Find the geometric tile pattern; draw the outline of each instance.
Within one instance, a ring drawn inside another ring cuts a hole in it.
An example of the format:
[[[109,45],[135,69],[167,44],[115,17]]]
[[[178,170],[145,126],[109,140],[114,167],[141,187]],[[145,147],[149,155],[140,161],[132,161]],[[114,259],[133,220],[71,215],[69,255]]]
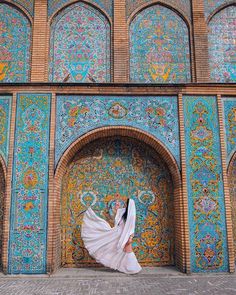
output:
[[[182,83],[191,81],[190,64],[189,33],[187,25],[179,15],[170,9],[160,5],[155,5],[145,9],[138,13],[131,23],[130,28],[130,82],[151,83]]]
[[[50,104],[51,94],[18,94],[17,99],[17,103],[16,124],[13,171],[11,204],[10,227],[10,234],[8,268],[9,273],[14,274],[37,274],[46,272],[47,227],[48,177],[49,147],[50,113]]]
[[[51,26],[50,55],[50,60],[49,81],[58,82],[68,81],[69,82],[110,82],[110,25],[108,20],[101,12],[90,5],[80,2],[63,9],[54,19]]]
[[[173,155],[178,163],[180,163],[179,146],[179,133],[177,97],[172,97],[158,96],[154,97],[126,96],[101,96],[59,95],[57,98],[56,125],[55,154],[55,164],[56,166],[60,158],[67,148],[78,138],[89,131],[104,126],[128,126],[137,128],[147,132],[159,139]]]
[[[218,113],[216,97],[197,97],[187,96],[183,98],[184,106],[185,139],[186,143],[186,163],[189,217],[191,257],[191,272],[213,272],[228,271],[228,254],[226,222],[223,177],[221,157],[221,150],[219,132]]]

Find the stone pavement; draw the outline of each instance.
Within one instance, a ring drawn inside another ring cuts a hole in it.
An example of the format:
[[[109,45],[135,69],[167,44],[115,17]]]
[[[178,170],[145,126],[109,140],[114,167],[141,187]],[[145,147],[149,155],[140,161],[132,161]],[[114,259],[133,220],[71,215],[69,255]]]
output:
[[[144,268],[140,274],[136,275],[126,275],[107,269],[62,269],[53,275],[49,276],[45,275],[35,276],[9,276],[0,275],[0,294],[3,295],[90,295],[111,295],[115,294],[124,295],[128,294],[131,295],[173,295],[218,294],[223,295],[232,294],[236,294],[236,274],[213,274],[209,275],[203,274],[187,275],[180,273],[173,268],[167,267],[159,268]]]

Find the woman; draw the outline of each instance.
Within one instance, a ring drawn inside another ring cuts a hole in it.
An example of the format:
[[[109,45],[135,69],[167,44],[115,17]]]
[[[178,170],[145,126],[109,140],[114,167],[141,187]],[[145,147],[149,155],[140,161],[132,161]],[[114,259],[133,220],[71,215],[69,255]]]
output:
[[[141,268],[132,249],[132,240],[135,228],[136,212],[134,199],[127,199],[127,207],[122,209],[118,209],[115,218],[115,225],[112,229],[109,224],[103,219],[97,216],[91,207],[85,212],[81,232],[81,236],[84,242],[84,244],[90,255],[95,258],[96,261],[106,266],[127,274],[134,274],[140,272]]]

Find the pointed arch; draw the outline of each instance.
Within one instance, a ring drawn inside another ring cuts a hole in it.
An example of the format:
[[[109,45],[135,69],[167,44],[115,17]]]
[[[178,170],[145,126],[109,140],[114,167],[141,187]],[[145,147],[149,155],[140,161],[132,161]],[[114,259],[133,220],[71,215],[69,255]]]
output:
[[[50,61],[49,70],[49,81],[58,82],[66,81],[75,82],[109,82],[111,78],[111,24],[107,16],[93,5],[84,1],[78,1],[69,5],[68,5],[57,14],[53,19],[51,23],[50,52],[49,57]]]
[[[214,16],[222,10],[228,7],[228,6],[235,5],[236,5],[236,1],[234,0],[230,0],[232,1],[226,1],[228,2],[221,4],[223,5],[220,5],[211,12],[208,16],[206,21],[207,23],[208,26],[209,24],[209,23]]]
[[[208,36],[209,52],[209,61],[211,81],[213,82],[224,83],[236,82],[236,73],[234,64],[235,64],[234,58],[236,47],[233,33],[236,29],[235,21],[236,13],[236,4],[234,1],[233,3],[220,6],[212,13],[208,19],[208,24],[209,32]]]
[[[130,82],[157,83],[182,83],[191,82],[194,73],[192,65],[192,58],[191,54],[192,50],[191,32],[191,25],[187,18],[176,8],[160,1],[153,1],[138,8],[130,17],[128,21],[129,25],[130,61]]]
[[[5,1],[0,3],[0,12],[2,16],[1,18],[2,24],[1,29],[6,33],[2,36],[3,42],[2,40],[3,45],[0,49],[0,82],[27,82],[30,80],[31,62],[32,30],[32,19],[26,11],[21,7],[15,3],[7,2]]]

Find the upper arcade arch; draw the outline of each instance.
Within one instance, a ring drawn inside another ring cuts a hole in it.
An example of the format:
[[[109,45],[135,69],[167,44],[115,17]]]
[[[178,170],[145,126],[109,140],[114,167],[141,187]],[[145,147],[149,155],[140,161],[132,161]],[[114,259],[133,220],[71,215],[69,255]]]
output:
[[[111,78],[111,25],[110,21],[104,13],[89,3],[82,1],[76,2],[68,5],[57,14],[52,20],[51,25],[49,63],[49,81],[56,82],[109,82]]]

